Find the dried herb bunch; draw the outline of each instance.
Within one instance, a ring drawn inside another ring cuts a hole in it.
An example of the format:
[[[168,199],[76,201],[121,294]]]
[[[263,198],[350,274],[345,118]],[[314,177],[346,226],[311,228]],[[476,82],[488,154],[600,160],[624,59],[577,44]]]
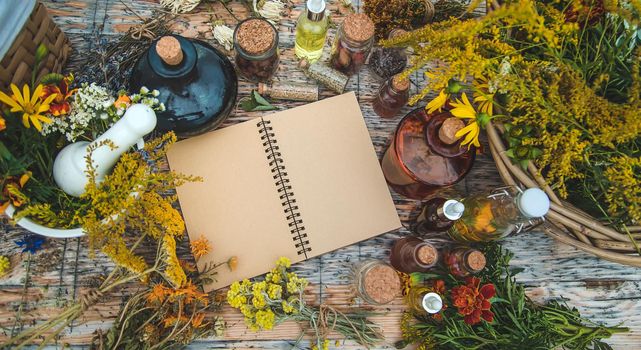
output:
[[[366,0],[363,5],[363,12],[368,15],[375,25],[375,33],[377,39],[385,38],[390,31],[395,28],[399,28],[407,30],[412,30],[426,24],[433,14],[433,9],[426,6],[425,1],[431,0]]]
[[[452,19],[430,25],[400,37],[384,42],[386,46],[411,46],[417,54],[405,75],[427,65],[428,82],[422,91],[410,100],[414,104],[433,91],[440,91],[439,97],[427,106],[446,101],[459,90],[468,88],[475,91],[474,100],[503,113],[497,120],[507,124],[508,154],[516,163],[527,164],[531,161],[542,170],[547,182],[557,193],[601,220],[620,226],[641,223],[641,172],[639,167],[641,156],[641,88],[639,34],[638,27],[628,24],[640,22],[637,1],[561,0],[547,2],[520,0],[508,2],[482,18],[466,20]]]
[[[551,301],[544,305],[540,305],[534,302],[526,295],[524,286],[516,281],[515,276],[520,270],[508,267],[512,254],[497,244],[490,244],[483,249],[488,261],[487,267],[472,284],[463,283],[447,273],[427,274],[414,273],[410,278],[414,285],[434,284],[442,286],[439,292],[445,300],[445,306],[442,311],[434,316],[419,316],[408,313],[404,314],[401,326],[404,340],[397,344],[397,348],[403,348],[409,343],[417,344],[420,350],[436,348],[443,349],[557,349],[557,348],[578,350],[597,349],[612,349],[603,340],[616,333],[627,332],[629,328],[619,327],[608,327],[593,323],[583,318],[577,310],[557,301]],[[487,310],[479,311],[477,316],[471,309],[484,303],[491,305]],[[451,299],[445,295],[446,289],[451,291]],[[492,298],[485,302],[484,297]]]
[[[310,329],[315,336],[313,349],[327,349],[329,341],[327,337],[333,330],[348,338],[368,348],[380,341],[383,337],[378,326],[371,322],[368,318],[372,313],[362,311],[342,312],[328,305],[312,306],[307,304],[304,299],[304,291],[308,284],[307,280],[290,271],[291,263],[289,259],[282,257],[277,260],[275,267],[265,277],[262,281],[253,281],[245,280],[233,283],[227,294],[227,301],[229,305],[240,310],[244,315],[246,325],[253,331],[272,329],[275,325],[288,320],[293,320]]]

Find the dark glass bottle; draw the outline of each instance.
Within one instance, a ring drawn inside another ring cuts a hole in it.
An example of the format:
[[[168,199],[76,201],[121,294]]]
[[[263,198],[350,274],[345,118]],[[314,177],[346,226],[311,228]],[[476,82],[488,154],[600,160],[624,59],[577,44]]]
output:
[[[439,252],[433,245],[413,236],[400,238],[395,242],[391,250],[390,257],[390,264],[397,270],[404,273],[425,272],[438,263],[439,259]]]
[[[397,115],[400,110],[405,106],[409,98],[409,80],[401,78],[398,74],[392,78],[383,83],[373,101],[373,108],[377,115],[383,118],[392,118]]]
[[[151,90],[155,89],[159,91],[158,101],[165,104],[165,111],[156,113],[158,119],[156,130],[162,132],[173,131],[180,137],[187,137],[203,133],[219,126],[228,116],[234,107],[237,94],[237,78],[232,64],[223,54],[205,42],[188,39],[178,35],[161,38],[153,43],[148,51],[143,54],[136,64],[131,74],[130,85],[133,92],[144,86]],[[163,43],[168,42],[168,46],[158,45],[159,41],[164,39]]]
[[[458,182],[468,173],[472,166],[475,158],[475,147],[461,146],[461,141],[455,137],[456,132],[464,127],[464,123],[450,114],[447,108],[442,112],[427,115],[424,108],[418,108],[404,117],[399,124],[388,148],[382,160],[382,168],[387,182],[396,192],[413,199],[423,199],[438,189],[452,185]]]
[[[452,275],[459,277],[466,277],[479,272],[485,268],[486,264],[486,259],[483,253],[476,249],[465,247],[457,247],[446,251],[445,250],[443,260],[446,267]]]
[[[439,196],[428,201],[423,208],[416,222],[412,227],[412,231],[420,235],[423,235],[432,232],[440,232],[447,231],[463,214],[465,210],[464,204],[456,200],[441,198]]]

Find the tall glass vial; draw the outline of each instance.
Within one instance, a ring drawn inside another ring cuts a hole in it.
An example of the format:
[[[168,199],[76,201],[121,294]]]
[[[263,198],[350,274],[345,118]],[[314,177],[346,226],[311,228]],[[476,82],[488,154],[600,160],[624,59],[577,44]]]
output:
[[[446,110],[439,113],[426,114],[425,108],[418,108],[407,115],[400,121],[393,138],[382,160],[382,168],[387,182],[396,192],[413,199],[423,199],[437,190],[454,184],[461,180],[471,169],[475,156],[475,147],[460,146],[461,141],[455,137],[456,132],[464,127],[464,123],[459,119],[453,116]]]
[[[486,259],[484,254],[480,251],[472,248],[462,247],[457,247],[446,251],[445,250],[443,260],[446,267],[452,275],[459,277],[466,277],[479,272],[485,268],[486,264]]]
[[[419,316],[427,314],[435,314],[441,311],[443,306],[443,301],[439,294],[435,293],[431,287],[415,287],[410,289],[406,297],[406,303],[411,312]]]
[[[307,0],[305,10],[298,19],[296,28],[295,49],[296,56],[300,59],[306,59],[312,63],[321,57],[329,25],[328,17],[325,14],[326,5],[324,0]]]
[[[234,32],[235,62],[239,73],[245,78],[254,82],[263,82],[268,81],[277,70],[279,61],[278,46],[278,34],[275,27],[266,20],[258,18],[248,18],[239,23]]]
[[[417,219],[416,223],[412,227],[412,231],[420,235],[424,235],[433,232],[443,232],[448,230],[453,225],[455,221],[461,218],[465,210],[464,204],[456,200],[438,197],[431,199],[426,203]]]
[[[377,115],[383,118],[391,118],[397,115],[400,110],[405,106],[409,98],[409,80],[401,77],[399,74],[384,82],[373,101],[373,108]]]
[[[528,189],[524,191],[514,186],[507,186],[495,190],[489,193],[471,196],[462,200],[466,208],[464,215],[447,231],[454,240],[470,242],[483,242],[496,240],[525,229],[534,227],[542,222],[550,207],[550,202],[545,192],[537,188]]]
[[[375,27],[371,19],[366,14],[360,13],[358,14],[351,14],[346,17],[339,28],[332,46],[330,57],[330,64],[336,69],[349,76],[358,72],[365,63],[373,44]]]
[[[391,250],[390,257],[390,264],[397,270],[406,273],[421,272],[425,272],[436,265],[439,260],[439,252],[433,245],[413,236],[400,238],[395,242]]]

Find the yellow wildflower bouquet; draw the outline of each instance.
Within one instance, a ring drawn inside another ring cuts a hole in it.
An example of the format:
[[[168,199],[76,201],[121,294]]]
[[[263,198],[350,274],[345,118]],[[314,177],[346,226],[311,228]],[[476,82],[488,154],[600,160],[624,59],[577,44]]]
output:
[[[494,118],[504,131],[504,138],[508,145],[507,154],[513,162],[524,167],[531,161],[540,169],[545,180],[557,194],[599,219],[626,231],[624,225],[639,225],[641,217],[641,76],[639,72],[641,37],[639,29],[641,6],[640,1],[582,0],[511,0],[480,18],[462,20],[454,18],[427,26],[402,36],[381,42],[386,46],[408,46],[414,49],[413,65],[404,72],[406,76],[426,66],[427,85],[410,100],[413,104],[434,92],[438,96],[426,105],[430,112],[447,106],[454,107],[453,114],[467,120],[467,127],[458,134],[467,143],[478,144],[478,132]],[[473,97],[469,99],[465,91],[472,91]]]
[[[298,277],[296,273],[288,271],[292,264],[288,258],[282,257],[277,260],[276,265],[263,279],[254,281],[246,280],[234,282],[227,293],[227,301],[229,305],[241,311],[245,317],[245,323],[252,331],[271,330],[275,325],[288,320],[293,320],[309,326],[315,335],[314,349],[327,349],[329,342],[327,337],[331,331],[336,331],[348,339],[353,340],[368,348],[383,339],[379,327],[368,320],[368,313],[362,312],[354,312],[344,313],[335,309],[328,305],[314,306],[307,305],[304,299],[304,291],[308,284],[306,279]]]

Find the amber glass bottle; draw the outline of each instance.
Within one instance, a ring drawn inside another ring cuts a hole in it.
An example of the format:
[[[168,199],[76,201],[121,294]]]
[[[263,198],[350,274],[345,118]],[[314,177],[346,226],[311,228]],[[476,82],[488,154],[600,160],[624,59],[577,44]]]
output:
[[[480,251],[476,249],[465,247],[457,247],[452,249],[445,251],[443,260],[446,267],[452,275],[459,277],[466,277],[479,272],[485,268],[486,264],[486,259],[484,254]]]
[[[394,118],[398,113],[406,104],[409,98],[409,80],[401,78],[399,74],[383,83],[373,101],[373,108],[377,115],[383,118]]]
[[[464,123],[459,119],[453,116],[446,110],[442,112],[427,115],[424,108],[420,108],[411,112],[402,119],[382,160],[382,166],[385,177],[388,183],[396,192],[413,199],[423,199],[438,189],[452,185],[459,181],[468,173],[472,166],[475,158],[475,148],[460,145],[461,141],[455,137],[456,132],[464,127]]]
[[[390,264],[397,270],[406,273],[421,272],[425,272],[436,265],[439,260],[439,252],[433,245],[413,236],[400,238],[395,242],[391,250],[390,257]]]
[[[449,230],[456,220],[460,219],[465,210],[464,204],[456,200],[437,197],[428,201],[423,208],[416,222],[412,227],[412,231],[420,235],[424,235],[433,232],[441,232]]]

